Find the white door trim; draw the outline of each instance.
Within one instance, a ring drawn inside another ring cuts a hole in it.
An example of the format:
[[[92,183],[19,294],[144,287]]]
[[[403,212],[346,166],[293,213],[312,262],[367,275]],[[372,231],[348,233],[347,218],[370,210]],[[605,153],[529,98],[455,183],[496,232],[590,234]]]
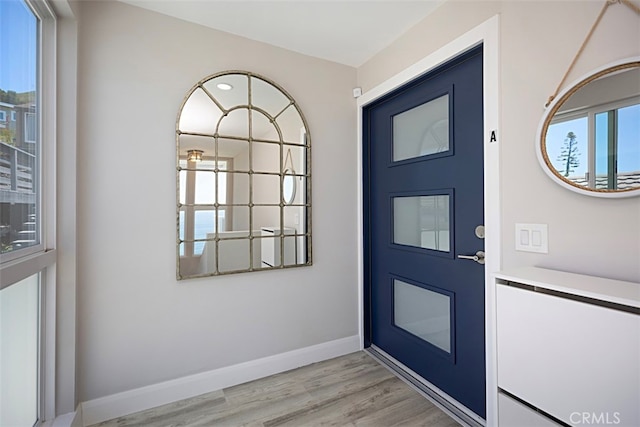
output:
[[[500,271],[502,262],[501,241],[500,180],[500,129],[499,52],[499,16],[496,15],[421,60],[365,93],[357,99],[358,157],[358,254],[359,312],[359,332],[361,346],[364,342],[364,309],[363,305],[364,291],[364,245],[363,236],[364,230],[363,213],[363,164],[362,160],[363,148],[362,128],[363,108],[382,96],[479,44],[483,43],[483,54],[484,160],[485,250],[486,254],[485,275],[485,314],[487,402],[486,425],[497,425],[497,380],[495,330],[495,284],[491,277],[494,272]],[[495,132],[496,141],[491,142],[492,132]]]

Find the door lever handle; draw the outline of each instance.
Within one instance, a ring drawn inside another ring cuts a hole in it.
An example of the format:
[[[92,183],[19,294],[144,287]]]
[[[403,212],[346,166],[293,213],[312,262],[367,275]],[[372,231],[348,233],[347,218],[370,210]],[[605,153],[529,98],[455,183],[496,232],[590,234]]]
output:
[[[458,255],[457,257],[460,259],[465,259],[472,260],[480,264],[485,264],[485,252],[481,250],[478,250],[475,255]]]

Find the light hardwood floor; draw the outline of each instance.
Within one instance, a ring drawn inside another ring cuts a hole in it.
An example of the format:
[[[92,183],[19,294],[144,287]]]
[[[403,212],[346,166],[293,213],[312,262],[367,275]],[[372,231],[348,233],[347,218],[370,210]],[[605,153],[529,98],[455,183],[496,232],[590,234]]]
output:
[[[102,427],[129,426],[253,426],[258,427],[331,425],[336,426],[410,426],[451,427],[460,425],[364,352],[355,353],[225,389],[101,423],[96,425]]]

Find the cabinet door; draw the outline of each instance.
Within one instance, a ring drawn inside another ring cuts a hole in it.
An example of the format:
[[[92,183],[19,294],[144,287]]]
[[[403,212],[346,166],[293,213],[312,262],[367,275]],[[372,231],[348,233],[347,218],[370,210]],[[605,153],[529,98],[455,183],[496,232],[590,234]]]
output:
[[[560,425],[546,417],[533,410],[502,393],[498,394],[498,418],[499,426],[504,427],[559,427]]]
[[[271,267],[276,266],[275,245],[274,230],[264,228],[261,230],[262,236],[268,237],[261,239],[261,256],[263,267],[267,266]]]
[[[614,423],[626,426],[640,425],[640,329],[640,316],[629,313],[503,285],[498,285],[497,293],[498,387],[571,425],[584,421],[586,415],[591,425]]]

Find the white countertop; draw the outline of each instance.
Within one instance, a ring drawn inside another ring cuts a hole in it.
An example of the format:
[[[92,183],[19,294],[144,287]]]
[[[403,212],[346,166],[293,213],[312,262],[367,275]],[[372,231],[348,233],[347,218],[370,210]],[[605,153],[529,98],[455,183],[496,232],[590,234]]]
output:
[[[498,279],[515,282],[579,296],[640,308],[640,283],[622,281],[560,271],[536,267],[524,267],[522,268],[497,272],[493,275]]]

